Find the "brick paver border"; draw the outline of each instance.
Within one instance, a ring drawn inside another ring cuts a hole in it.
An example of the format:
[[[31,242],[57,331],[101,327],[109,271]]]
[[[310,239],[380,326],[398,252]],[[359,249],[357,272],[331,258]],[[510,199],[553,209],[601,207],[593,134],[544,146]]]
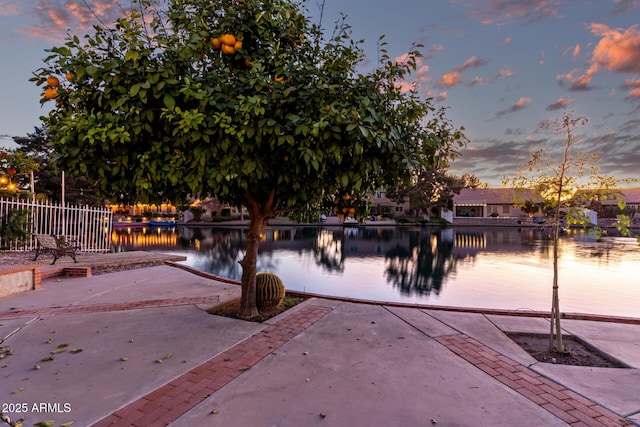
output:
[[[306,305],[287,315],[264,329],[152,392],[120,409],[93,425],[93,427],[133,427],[144,427],[165,426],[178,418],[273,352],[326,315],[332,309],[311,305]]]
[[[259,332],[139,399],[129,404],[96,423],[91,427],[144,427],[165,426],[178,418],[326,315],[332,309],[308,304],[283,317]],[[439,343],[495,379],[572,426],[627,426],[632,424],[613,412],[549,379],[463,334],[457,334],[433,338]],[[219,296],[209,296],[151,300],[81,306],[53,307],[29,310],[13,310],[0,312],[1,319],[63,314],[90,313],[218,302]]]
[[[530,369],[463,334],[438,337],[436,340],[458,355],[498,381],[512,389],[572,426],[627,426],[631,424],[616,414],[553,381],[542,376]]]

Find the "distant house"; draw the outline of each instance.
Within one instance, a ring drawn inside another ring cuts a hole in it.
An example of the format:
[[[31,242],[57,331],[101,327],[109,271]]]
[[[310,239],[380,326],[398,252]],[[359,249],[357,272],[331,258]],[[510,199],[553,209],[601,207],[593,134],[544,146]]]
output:
[[[481,218],[493,217],[506,218],[517,218],[530,215],[515,205],[526,201],[531,201],[535,203],[541,202],[541,198],[532,190],[508,188],[478,188],[476,189],[466,188],[461,190],[460,194],[455,194],[453,200],[453,216],[460,218],[464,217]],[[532,216],[543,216],[543,212],[539,210]]]
[[[398,203],[390,198],[387,197],[385,191],[378,191],[370,194],[371,206],[371,213],[375,215],[380,215],[392,217],[409,215],[410,207],[409,201]]]
[[[617,206],[619,200],[624,200],[628,208],[634,208],[636,213],[636,214],[640,214],[640,187],[635,187],[633,188],[623,188],[618,190],[617,199],[612,199],[606,200],[599,202],[604,206]]]

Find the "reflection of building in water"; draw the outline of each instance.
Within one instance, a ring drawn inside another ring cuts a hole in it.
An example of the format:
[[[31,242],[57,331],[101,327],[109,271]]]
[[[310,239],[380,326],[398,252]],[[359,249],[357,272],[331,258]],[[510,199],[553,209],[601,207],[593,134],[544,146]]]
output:
[[[533,246],[545,246],[550,243],[550,238],[541,229],[527,228],[518,229],[510,228],[490,228],[464,228],[454,229],[454,247],[453,251],[456,255],[473,256],[481,252],[502,253],[509,253],[514,254],[531,252]]]
[[[474,248],[479,248],[481,249],[486,247],[486,243],[485,236],[481,233],[457,233],[455,236],[455,247]]]
[[[113,229],[111,236],[112,244],[116,250],[120,250],[125,247],[130,250],[134,250],[142,248],[168,248],[178,246],[178,235],[175,228],[144,228],[131,228]]]

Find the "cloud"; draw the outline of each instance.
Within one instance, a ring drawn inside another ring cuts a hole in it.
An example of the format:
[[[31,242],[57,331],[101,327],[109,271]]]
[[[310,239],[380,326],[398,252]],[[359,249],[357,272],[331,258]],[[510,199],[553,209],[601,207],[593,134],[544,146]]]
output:
[[[509,78],[514,76],[515,75],[511,69],[507,66],[504,66],[498,73],[497,78]]]
[[[488,63],[489,61],[485,59],[472,56],[463,61],[465,62],[444,75],[440,79],[438,84],[442,87],[449,88],[458,86],[463,83],[464,80],[462,74],[466,70],[480,67]],[[480,78],[476,77],[470,85],[471,86],[478,83]]]
[[[574,102],[576,100],[573,98],[559,98],[555,103],[551,104],[546,107],[546,111],[552,111],[565,109],[568,105]]]
[[[581,49],[579,44],[578,44],[573,48],[572,59],[575,60],[579,56],[580,52]]]
[[[566,74],[559,74],[556,78],[560,86],[564,86],[564,81],[566,80],[570,83],[568,89],[569,91],[573,92],[586,91],[590,91],[595,88],[591,85],[591,76],[585,75],[576,75],[575,70]]]
[[[495,119],[499,119],[508,114],[514,113],[521,110],[525,108],[532,102],[531,98],[522,97],[513,105],[505,110],[498,111],[496,114]]]
[[[503,45],[505,45],[505,46],[510,44],[511,42],[511,37],[506,37],[504,41],[503,40]]]
[[[448,73],[447,73],[442,76],[439,82],[441,86],[447,87],[449,88],[457,86],[462,82],[462,77],[459,71],[453,71]]]
[[[631,99],[640,98],[640,79],[628,79],[619,87],[623,90],[630,90],[627,94],[627,99]]]
[[[103,24],[109,25],[122,15],[124,9],[129,5],[124,5],[118,0],[95,0],[91,1],[75,0],[36,0],[35,5],[29,9],[33,25],[21,28],[20,31],[33,37],[51,40],[61,40],[70,28],[75,33],[91,29],[95,25]]]
[[[467,85],[470,87],[477,85],[484,85],[488,84],[490,80],[487,78],[482,78],[477,76]]]
[[[9,0],[0,0],[0,16],[16,16],[20,14],[20,9],[17,3],[15,3]]]
[[[512,140],[507,141],[498,139],[489,138],[482,140],[475,140],[466,147],[462,152],[462,156],[455,159],[451,166],[451,173],[460,174],[466,172],[474,172],[478,170],[478,165],[482,165],[482,181],[494,181],[498,186],[504,176],[515,173],[515,165],[519,163],[518,159],[518,155],[528,146],[528,142],[520,142]]]
[[[456,68],[457,71],[464,71],[470,68],[476,68],[484,65],[488,63],[488,61],[484,59],[473,56],[467,59],[462,65]]]
[[[610,16],[612,16],[629,13],[631,11],[640,7],[640,0],[614,0],[616,7],[611,11]]]
[[[566,79],[570,83],[569,91],[584,91],[593,89],[591,82],[594,76],[602,70],[618,74],[629,73],[640,73],[640,32],[637,24],[625,29],[613,29],[603,24],[594,23],[589,26],[589,31],[600,38],[593,50],[589,63],[589,67],[582,75],[574,71],[566,74],[556,76],[561,86]]]
[[[612,29],[605,25],[601,24],[590,24],[590,30],[594,34],[602,38],[595,47],[593,52],[591,72],[596,72],[603,69],[616,73],[640,73],[640,32],[637,24],[625,29]]]
[[[501,25],[508,22],[515,21],[522,21],[525,25],[530,24],[543,22],[551,18],[557,18],[561,17],[559,10],[560,6],[566,1],[562,0],[493,0],[475,1],[464,2],[464,8],[473,10],[468,15],[486,25]]]

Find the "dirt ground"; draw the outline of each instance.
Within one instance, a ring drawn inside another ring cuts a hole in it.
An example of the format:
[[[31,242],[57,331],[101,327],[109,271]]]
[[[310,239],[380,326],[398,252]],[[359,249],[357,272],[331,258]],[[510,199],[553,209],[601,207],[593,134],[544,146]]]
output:
[[[622,365],[616,361],[609,358],[605,355],[576,339],[575,337],[563,335],[563,342],[567,351],[566,353],[559,353],[554,347],[550,352],[549,347],[549,335],[519,334],[508,334],[510,338],[537,360],[541,362],[569,365],[595,367],[618,368],[624,368],[627,366]]]

